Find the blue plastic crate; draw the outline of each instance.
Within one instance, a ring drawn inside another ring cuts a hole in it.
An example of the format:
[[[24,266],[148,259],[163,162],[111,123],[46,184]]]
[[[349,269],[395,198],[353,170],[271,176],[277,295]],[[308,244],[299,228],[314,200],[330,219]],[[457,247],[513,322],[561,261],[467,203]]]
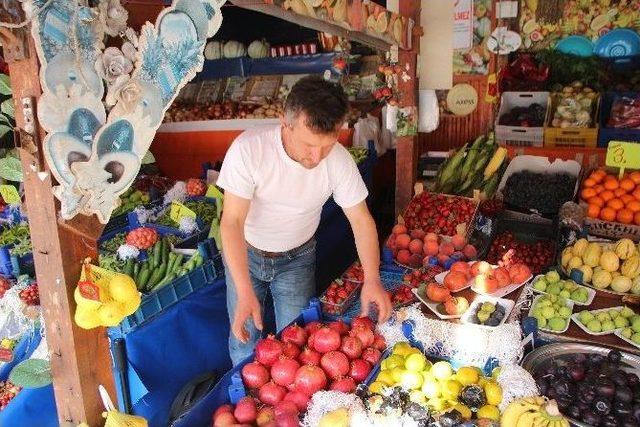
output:
[[[8,278],[15,278],[21,275],[26,274],[33,276],[35,275],[35,269],[33,255],[32,251],[22,256],[11,255],[10,251],[13,245],[9,245],[4,247],[0,247],[0,276]]]
[[[103,235],[110,234],[116,230],[122,229],[128,225],[130,211],[129,213],[125,213],[111,217],[105,227],[103,231]],[[152,200],[150,203],[140,205],[147,209],[151,209],[156,208],[162,205],[162,199]]]
[[[177,278],[156,291],[143,296],[140,306],[136,312],[124,319],[120,325],[121,330],[126,333],[146,323],[155,317],[159,315],[165,310],[200,288],[213,284],[215,281],[224,276],[224,270],[222,266],[221,254],[215,254],[204,262],[204,263],[187,274]]]
[[[632,97],[636,97],[640,96],[640,92],[606,92],[602,98],[600,112],[600,122],[598,138],[598,147],[607,147],[610,141],[640,142],[640,129],[619,129],[607,127],[607,124],[610,118],[611,108],[614,101],[619,98],[625,96]]]

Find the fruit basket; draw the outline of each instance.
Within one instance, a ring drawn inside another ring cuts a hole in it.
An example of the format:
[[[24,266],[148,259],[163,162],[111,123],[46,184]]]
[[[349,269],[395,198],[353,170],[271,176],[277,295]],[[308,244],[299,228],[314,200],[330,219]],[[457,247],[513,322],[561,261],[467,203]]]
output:
[[[417,299],[436,315],[439,319],[443,320],[447,320],[458,319],[462,317],[464,313],[451,314],[447,314],[446,308],[444,303],[436,302],[429,300],[425,295],[421,293],[421,288],[417,289],[413,288],[412,291]]]
[[[504,324],[515,305],[514,301],[507,299],[498,298],[487,296],[477,296],[468,309],[461,318],[461,323],[469,324],[484,328],[492,328]],[[478,316],[481,311],[487,313],[487,317],[484,321]],[[481,321],[487,323],[478,323]],[[487,307],[491,306],[492,310]]]
[[[320,299],[322,311],[325,315],[334,316],[340,316],[354,303],[359,293],[361,283],[357,283],[353,281],[340,279],[335,279],[329,286]]]
[[[625,326],[618,327],[614,322],[611,312],[613,311],[617,314],[616,319],[619,317],[625,320],[626,316],[622,316],[622,310],[626,307],[618,306],[616,307],[604,308],[602,309],[589,311],[585,310],[579,313],[572,313],[571,320],[587,334],[595,336],[600,336],[612,334],[618,329],[625,327]],[[611,326],[605,327],[607,322],[610,322]],[[633,315],[633,311],[631,311],[631,315]]]
[[[596,295],[595,289],[585,286],[580,285],[570,280],[561,280],[559,275],[554,269],[545,275],[537,275],[531,282],[531,286],[534,291],[541,294],[553,294],[565,297],[572,300],[575,305],[588,306],[592,303]],[[574,285],[569,285],[569,289],[566,288],[567,284],[566,282],[570,282]],[[566,290],[568,294],[563,294],[561,293]]]
[[[549,147],[564,146],[596,147],[598,140],[598,134],[599,126],[597,120],[594,120],[593,127],[553,127],[552,124],[554,113],[558,108],[559,98],[558,94],[552,94],[550,97],[550,108],[544,130],[544,144]],[[599,115],[599,97],[594,100],[595,106],[591,112],[591,116],[597,119]]]
[[[542,147],[544,139],[544,125],[548,112],[549,96],[549,92],[504,92],[501,98],[501,102],[495,129],[497,142],[503,144],[519,146],[529,146]],[[540,119],[540,124],[534,123],[536,119]]]
[[[570,300],[562,299],[553,295],[539,295],[534,298],[528,314],[529,317],[535,317],[538,321],[538,329],[547,332],[561,334],[568,330],[571,316],[573,312],[574,303]],[[540,314],[535,313],[540,309]],[[549,313],[544,312],[548,309]],[[549,322],[549,327],[546,326]]]

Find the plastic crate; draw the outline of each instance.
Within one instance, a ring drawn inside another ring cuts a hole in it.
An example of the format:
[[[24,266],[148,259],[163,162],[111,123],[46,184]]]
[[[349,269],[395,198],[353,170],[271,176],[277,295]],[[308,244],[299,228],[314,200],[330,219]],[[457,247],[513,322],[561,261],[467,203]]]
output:
[[[23,274],[27,274],[33,276],[35,275],[35,269],[33,255],[32,251],[22,256],[17,256],[10,253],[12,246],[10,246],[0,247],[0,276],[11,278],[17,277]]]
[[[103,235],[112,233],[116,230],[122,229],[128,225],[129,221],[129,214],[132,212],[127,212],[110,218],[103,231]],[[140,204],[147,209],[151,209],[159,207],[162,203],[162,199],[152,201],[147,204]]]
[[[585,223],[589,234],[592,235],[606,238],[616,240],[624,238],[628,238],[636,242],[640,242],[640,227],[633,224],[621,224],[623,223],[605,221],[598,219],[590,218],[586,218]]]
[[[555,128],[550,126],[553,119],[553,115],[556,109],[557,103],[557,95],[551,95],[550,100],[550,107],[547,116],[547,121],[544,130],[544,145],[549,147],[564,146],[576,146],[593,148],[597,146],[599,125],[598,123],[599,111],[599,96],[595,100],[595,111],[593,112],[594,122],[594,127],[586,128],[571,127],[565,128]]]
[[[134,329],[143,325],[162,313],[164,311],[195,291],[199,289],[212,284],[217,280],[224,277],[224,268],[222,262],[221,254],[217,254],[210,259],[206,260],[201,266],[196,268],[187,274],[177,278],[153,293],[143,296],[141,304],[136,312],[126,318],[121,322],[120,327],[124,334]]]
[[[640,142],[640,129],[635,129],[613,128],[607,126],[610,116],[612,105],[615,100],[622,96],[636,97],[640,96],[640,93],[636,92],[606,92],[602,98],[600,109],[600,115],[599,119],[600,129],[598,139],[598,147],[607,147],[610,141],[636,142]]]
[[[501,99],[501,103],[496,122],[495,131],[497,143],[518,146],[530,146],[539,147],[543,146],[544,140],[544,123],[549,113],[549,92],[503,92]],[[546,114],[542,126],[536,127],[510,126],[499,124],[501,117],[515,107],[527,107],[537,102],[544,107]]]

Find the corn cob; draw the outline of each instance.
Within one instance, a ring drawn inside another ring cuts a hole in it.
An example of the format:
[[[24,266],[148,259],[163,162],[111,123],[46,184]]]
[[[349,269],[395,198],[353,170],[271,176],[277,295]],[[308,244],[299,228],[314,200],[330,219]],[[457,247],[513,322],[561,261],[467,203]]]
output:
[[[472,170],[467,178],[458,190],[460,194],[467,194],[469,190],[475,189],[483,180],[483,176],[482,171],[494,154],[495,146],[493,145],[485,145],[476,160]]]
[[[485,138],[483,134],[473,142],[466,155],[464,163],[461,169],[460,176],[460,181],[463,182],[466,180],[473,165],[474,165],[474,161],[483,147],[483,143],[485,142]]]
[[[450,162],[448,162],[441,175],[440,180],[442,191],[445,192],[445,189],[450,189],[454,187],[458,179],[457,170],[464,158],[465,151],[468,144],[464,144],[464,146],[453,155]]]
[[[506,148],[502,147],[498,147],[498,148],[484,170],[484,179],[486,180],[496,173],[498,169],[502,164],[506,158],[507,152]]]

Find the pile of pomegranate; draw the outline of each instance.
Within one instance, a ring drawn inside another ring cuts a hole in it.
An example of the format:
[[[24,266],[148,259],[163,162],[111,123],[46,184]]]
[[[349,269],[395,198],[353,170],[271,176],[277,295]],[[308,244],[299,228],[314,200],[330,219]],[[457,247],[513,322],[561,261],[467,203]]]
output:
[[[37,283],[33,283],[28,286],[19,292],[19,298],[26,304],[31,306],[35,306],[40,305],[39,292]]]
[[[287,427],[299,425],[299,418],[306,410],[312,395],[320,390],[333,390],[348,393],[354,392],[358,384],[363,382],[379,359],[386,346],[384,338],[375,332],[375,326],[368,317],[354,318],[351,326],[339,320],[325,325],[319,322],[312,322],[303,327],[293,324],[283,330],[280,339],[270,336],[259,341],[256,346],[254,361],[247,364],[241,370],[242,379],[248,394],[234,406],[224,405],[216,410],[212,420],[213,426],[240,424]]]

